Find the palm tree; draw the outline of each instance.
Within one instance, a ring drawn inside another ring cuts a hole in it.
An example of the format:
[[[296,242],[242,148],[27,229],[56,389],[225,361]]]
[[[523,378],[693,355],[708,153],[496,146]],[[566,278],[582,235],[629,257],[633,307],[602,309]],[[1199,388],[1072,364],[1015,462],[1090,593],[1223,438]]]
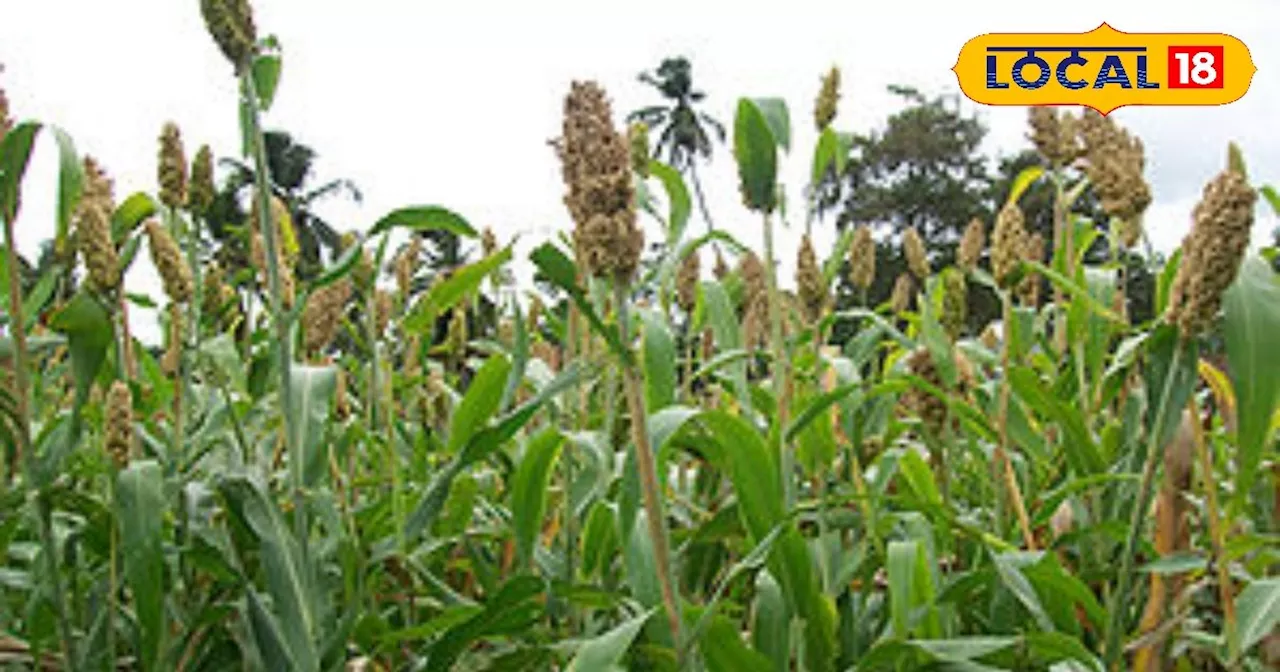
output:
[[[309,184],[317,154],[314,149],[295,140],[288,132],[270,131],[263,134],[273,193],[288,205],[300,248],[300,257],[297,273],[302,280],[314,277],[323,267],[322,247],[328,250],[329,259],[335,258],[339,250],[341,233],[315,212],[315,205],[324,199],[345,193],[358,204],[362,199],[362,193],[350,179],[336,179],[316,187]],[[210,225],[215,238],[226,241],[226,225],[244,222],[246,215],[240,206],[242,193],[252,187],[255,178],[252,167],[236,159],[224,159],[219,162],[231,170],[214,204]]]
[[[707,94],[693,88],[691,65],[685,57],[665,58],[654,72],[641,72],[639,80],[657,89],[668,102],[663,105],[654,105],[637,110],[628,115],[628,122],[642,121],[652,129],[661,129],[654,150],[654,158],[661,158],[665,152],[669,164],[681,172],[688,171],[695,190],[699,206],[709,230],[714,228],[706,206],[696,167],[699,159],[710,160],[713,147],[711,132],[721,143],[725,142],[726,134],[723,124],[704,112],[695,109],[695,105],[705,100]]]

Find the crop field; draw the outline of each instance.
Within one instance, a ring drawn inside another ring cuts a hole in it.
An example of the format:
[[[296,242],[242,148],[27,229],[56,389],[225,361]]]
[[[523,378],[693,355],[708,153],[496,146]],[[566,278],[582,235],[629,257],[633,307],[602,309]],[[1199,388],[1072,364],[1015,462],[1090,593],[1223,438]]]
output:
[[[1280,208],[1280,193],[1250,180],[1246,146],[1204,148],[1221,158],[1173,255],[1156,255],[1144,241],[1143,215],[1152,201],[1144,144],[1112,117],[1070,108],[1029,108],[1026,131],[1032,160],[1005,179],[988,216],[965,216],[940,248],[931,232],[842,219],[834,247],[812,242],[870,147],[835,127],[841,72],[826,72],[815,103],[741,97],[723,127],[711,122],[694,146],[722,135],[741,199],[735,212],[707,213],[698,177],[661,149],[681,140],[658,109],[622,115],[601,81],[565,83],[560,134],[551,144],[563,175],[563,227],[531,247],[536,286],[517,286],[515,245],[442,203],[407,205],[346,234],[321,225],[282,189],[277,137],[262,126],[281,79],[282,52],[245,0],[200,0],[209,39],[189,48],[219,50],[239,88],[239,147],[188,146],[177,122],[159,130],[154,190],[116,194],[110,169],[76,148],[75,131],[24,118],[0,93],[0,284],[0,670],[507,670],[775,672],[856,670],[1261,671],[1280,665],[1280,284],[1274,248],[1250,246],[1257,212]],[[56,233],[37,260],[18,254],[24,181],[57,181]],[[782,165],[801,161],[810,182],[801,201],[782,199]],[[150,264],[161,280],[153,296],[124,291],[125,271]],[[129,313],[158,308],[161,346],[141,342]],[[57,175],[27,171],[37,139],[58,147]],[[813,147],[792,146],[793,124],[817,130]],[[782,227],[804,227],[799,246],[782,245]]]

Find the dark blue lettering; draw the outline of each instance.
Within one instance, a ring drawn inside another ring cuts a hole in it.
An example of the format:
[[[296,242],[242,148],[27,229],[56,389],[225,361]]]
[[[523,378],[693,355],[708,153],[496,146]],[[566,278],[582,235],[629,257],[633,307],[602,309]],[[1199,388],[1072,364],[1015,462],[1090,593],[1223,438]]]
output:
[[[1034,90],[1043,86],[1049,79],[1051,70],[1047,62],[1031,52],[1014,63],[1012,71],[1014,82],[1022,89]],[[1032,64],[1039,68],[1039,75],[1035,82],[1028,82],[1023,76],[1024,68]]]
[[[1147,55],[1141,55],[1137,57],[1137,88],[1142,89],[1158,89],[1162,86],[1157,82],[1147,82],[1148,71],[1147,66]]]
[[[993,55],[988,55],[986,60],[987,68],[987,89],[1005,89],[1009,88],[1008,82],[999,82],[997,72],[997,56]]]
[[[1100,89],[1109,84],[1118,84],[1123,88],[1128,89],[1132,87],[1121,60],[1120,56],[1112,54],[1106,57],[1094,84],[1094,89]]]
[[[1067,68],[1073,65],[1083,66],[1087,64],[1087,60],[1081,56],[1076,52],[1072,52],[1071,56],[1060,61],[1056,70],[1056,75],[1058,83],[1065,88],[1076,90],[1087,87],[1089,83],[1085,80],[1072,80],[1068,78]]]

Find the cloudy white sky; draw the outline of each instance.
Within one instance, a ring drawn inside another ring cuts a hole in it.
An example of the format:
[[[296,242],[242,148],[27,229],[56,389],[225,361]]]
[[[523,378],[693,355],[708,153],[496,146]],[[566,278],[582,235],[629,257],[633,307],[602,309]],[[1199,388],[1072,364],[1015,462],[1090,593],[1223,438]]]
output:
[[[631,3],[559,0],[446,3],[399,0],[252,0],[260,32],[277,34],[285,51],[284,79],[267,125],[284,128],[320,152],[315,179],[350,177],[364,190],[364,205],[331,204],[325,211],[340,228],[361,230],[395,207],[412,204],[442,204],[505,238],[523,232],[525,245],[567,225],[558,166],[546,140],[558,135],[562,98],[573,78],[598,80],[609,91],[619,116],[656,98],[634,75],[677,53],[692,59],[696,84],[710,94],[706,110],[729,124],[737,96],[782,96],[792,107],[795,154],[786,158],[786,180],[797,201],[814,139],[810,110],[821,72],[836,63],[845,74],[838,128],[865,131],[877,125],[898,103],[884,87],[901,82],[932,92],[958,92],[951,68],[964,41],[983,32],[1088,31],[1104,21],[1127,32],[1227,32],[1248,44],[1258,70],[1247,96],[1227,107],[1122,109],[1114,114],[1145,141],[1155,200],[1146,220],[1156,246],[1167,249],[1182,238],[1201,187],[1221,166],[1228,140],[1242,144],[1255,182],[1280,183],[1280,135],[1275,122],[1280,94],[1272,68],[1280,61],[1273,30],[1280,21],[1280,3],[1265,0],[1159,1],[1076,0],[1070,3],[907,1],[877,3],[654,0]],[[156,136],[166,119],[181,124],[189,150],[208,142],[220,156],[238,151],[235,87],[226,63],[203,31],[197,0],[0,0],[0,80],[17,115],[60,125],[114,174],[119,196],[154,187]],[[22,251],[30,253],[51,231],[57,156],[46,139],[32,162],[19,230]],[[753,244],[758,240],[755,219],[741,207],[729,150],[721,147],[704,173],[709,203],[719,225]],[[981,108],[992,152],[1013,152],[1024,146],[1024,109]],[[141,262],[127,280],[131,291],[155,287],[149,264]],[[1254,241],[1268,237],[1276,219],[1262,206]],[[792,257],[799,223],[783,233],[783,257]],[[816,231],[820,245],[834,238],[830,231]]]

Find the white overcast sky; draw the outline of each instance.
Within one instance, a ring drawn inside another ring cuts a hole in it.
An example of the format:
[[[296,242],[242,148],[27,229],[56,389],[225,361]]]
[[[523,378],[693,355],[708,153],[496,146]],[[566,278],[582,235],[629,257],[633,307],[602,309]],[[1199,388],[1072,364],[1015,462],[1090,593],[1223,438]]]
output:
[[[275,33],[282,41],[285,62],[281,88],[267,125],[287,130],[320,153],[315,180],[350,177],[364,190],[363,206],[329,205],[324,211],[340,229],[363,229],[396,206],[442,204],[504,237],[525,233],[518,257],[551,231],[569,226],[556,158],[545,141],[559,134],[562,99],[572,79],[597,79],[610,93],[620,125],[625,112],[658,100],[635,75],[676,53],[691,58],[696,85],[710,94],[706,109],[729,126],[738,96],[782,96],[791,106],[794,138],[784,177],[797,203],[814,139],[811,106],[822,72],[835,63],[845,74],[838,129],[865,131],[877,125],[898,103],[884,88],[891,83],[911,84],[929,93],[958,92],[952,66],[967,39],[986,32],[1073,32],[1090,30],[1103,21],[1127,32],[1226,32],[1249,45],[1258,71],[1245,98],[1227,107],[1122,109],[1114,115],[1143,137],[1155,200],[1146,222],[1156,246],[1168,250],[1183,237],[1202,185],[1221,167],[1229,139],[1242,144],[1255,184],[1280,182],[1280,89],[1273,74],[1280,52],[1274,41],[1280,3],[1265,0],[1161,1],[1076,0],[1068,3],[1012,1],[853,2],[648,0],[643,2],[567,1],[441,3],[388,0],[252,0],[260,34]],[[205,142],[223,157],[238,151],[235,88],[228,66],[203,30],[198,0],[0,0],[0,79],[16,115],[61,125],[116,178],[118,198],[154,186],[156,137],[166,119],[180,123],[189,152]],[[19,231],[24,254],[51,235],[56,163],[54,144],[43,140],[31,165]],[[741,207],[729,150],[721,146],[703,175],[714,218],[742,240],[759,246],[756,219]],[[1026,145],[1024,108],[982,108],[992,152],[1014,152]],[[155,291],[155,276],[143,258],[126,281],[132,291]],[[800,222],[796,221],[780,242],[787,285]],[[1254,242],[1267,238],[1277,222],[1262,205]],[[148,315],[138,313],[143,339],[157,338]],[[814,231],[820,250],[835,237],[829,229]]]

